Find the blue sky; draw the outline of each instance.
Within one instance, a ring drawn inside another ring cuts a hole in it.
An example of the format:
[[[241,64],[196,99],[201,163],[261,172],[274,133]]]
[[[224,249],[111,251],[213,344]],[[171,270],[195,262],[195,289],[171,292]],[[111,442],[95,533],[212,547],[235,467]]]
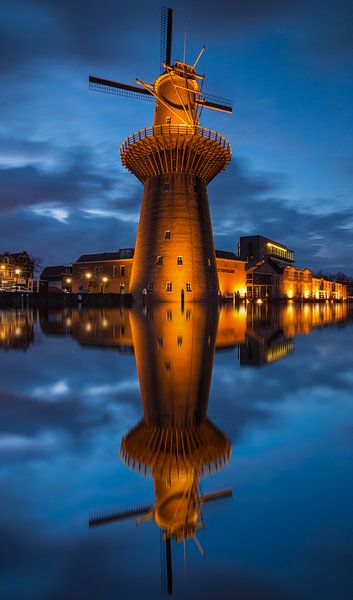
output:
[[[348,0],[293,2],[246,0],[195,1],[175,3],[173,58],[182,57],[184,28],[187,24],[187,58],[194,59],[203,43],[207,49],[198,69],[206,74],[205,90],[234,100],[234,115],[203,111],[203,124],[224,134],[234,147],[231,167],[209,186],[210,205],[217,248],[235,250],[240,234],[261,233],[295,248],[299,265],[325,270],[353,272],[352,143],[353,92],[352,77],[353,56],[352,5]],[[160,2],[97,0],[89,2],[61,0],[3,0],[0,17],[1,118],[0,123],[0,186],[1,250],[27,250],[46,259],[47,264],[72,262],[82,253],[109,250],[134,244],[143,187],[120,165],[119,146],[126,135],[153,122],[152,103],[94,93],[88,91],[88,74],[96,75],[134,84],[136,77],[152,82],[159,72]]]

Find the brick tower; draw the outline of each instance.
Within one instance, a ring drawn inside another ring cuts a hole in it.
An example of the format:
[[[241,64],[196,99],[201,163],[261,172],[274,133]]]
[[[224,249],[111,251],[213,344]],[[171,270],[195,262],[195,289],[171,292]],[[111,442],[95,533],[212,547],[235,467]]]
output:
[[[196,66],[204,48],[193,65],[179,61],[171,62],[172,9],[162,9],[162,30],[161,61],[163,71],[153,85],[137,80],[142,88],[90,77],[90,89],[147,97],[155,100],[154,125],[143,129],[127,137],[120,147],[122,164],[139,179],[144,186],[143,196],[129,291],[137,298],[141,298],[145,289],[155,301],[206,301],[216,297],[218,292],[218,281],[212,229],[208,201],[207,185],[218,173],[226,168],[231,158],[231,145],[221,134],[199,125],[200,113],[204,107],[231,113],[231,104],[223,99],[204,94],[201,89],[205,77],[196,73]]]

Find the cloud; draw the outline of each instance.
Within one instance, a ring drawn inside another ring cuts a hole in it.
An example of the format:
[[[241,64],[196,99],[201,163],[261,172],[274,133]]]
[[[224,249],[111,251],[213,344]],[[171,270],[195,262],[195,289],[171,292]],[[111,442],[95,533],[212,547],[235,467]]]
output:
[[[32,209],[34,213],[40,215],[52,218],[62,223],[67,224],[67,220],[70,214],[68,210],[64,208],[54,207],[39,207]]]
[[[66,380],[60,380],[54,383],[44,386],[37,387],[33,390],[31,395],[35,398],[39,399],[43,399],[50,402],[51,401],[64,396],[67,396],[70,390],[69,386]]]

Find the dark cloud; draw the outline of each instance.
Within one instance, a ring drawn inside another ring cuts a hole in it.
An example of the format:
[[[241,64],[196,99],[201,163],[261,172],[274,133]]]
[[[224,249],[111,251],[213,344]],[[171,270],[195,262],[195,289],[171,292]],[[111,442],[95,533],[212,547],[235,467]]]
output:
[[[315,270],[325,269],[332,272],[345,271],[352,272],[347,256],[353,256],[353,239],[352,235],[353,209],[329,210],[324,211],[322,207],[329,207],[328,199],[312,198],[312,210],[304,208],[301,202],[294,202],[286,198],[286,191],[282,190],[284,181],[281,175],[251,172],[238,156],[234,165],[211,186],[209,191],[211,212],[216,246],[221,249],[235,248],[240,235],[261,234],[284,243],[296,250],[296,260],[299,266],[311,268]]]

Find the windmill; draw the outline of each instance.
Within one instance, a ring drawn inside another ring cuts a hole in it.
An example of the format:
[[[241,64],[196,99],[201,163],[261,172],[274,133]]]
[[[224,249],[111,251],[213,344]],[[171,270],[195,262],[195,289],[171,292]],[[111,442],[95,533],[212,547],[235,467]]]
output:
[[[183,494],[173,499],[173,502],[177,501],[180,507],[179,511],[175,514],[176,521],[184,521],[183,529],[175,530],[173,535],[169,531],[163,530],[162,540],[165,545],[166,571],[167,590],[170,595],[173,591],[172,543],[172,538],[179,542],[183,540],[184,546],[184,560],[186,555],[185,542],[188,539],[193,539],[202,557],[205,558],[205,553],[195,533],[204,527],[204,521],[202,513],[202,507],[207,504],[218,500],[228,498],[232,496],[232,492],[231,488],[219,490],[205,494],[202,494],[199,487],[196,498],[196,506],[193,506],[191,498]],[[143,506],[130,508],[126,510],[118,510],[107,512],[96,513],[89,516],[89,527],[91,528],[119,521],[136,518],[136,526],[146,521],[153,520],[156,522],[156,505],[145,505]],[[197,511],[197,519],[195,527],[188,523],[183,510],[183,505],[187,502],[187,515],[191,512]]]
[[[200,125],[200,116],[204,108],[231,113],[233,103],[220,97],[207,94],[203,91],[204,75],[197,73],[196,68],[205,48],[202,48],[193,65],[179,60],[172,61],[172,35],[173,11],[169,8],[162,8],[161,59],[161,72],[152,84],[136,78],[136,86],[97,77],[89,76],[89,88],[95,91],[155,101],[154,123],[126,137],[120,147],[121,163],[141,181],[144,189],[130,282],[128,291],[136,299],[142,299],[142,290],[148,290],[153,300],[175,302],[185,297],[185,302],[216,300],[219,288],[212,229],[208,203],[207,185],[218,173],[226,168],[230,161],[232,152],[229,141],[219,133]]]
[[[198,531],[204,527],[203,507],[213,501],[231,496],[231,488],[203,494],[200,485],[201,478],[219,471],[229,463],[231,455],[231,444],[225,433],[218,429],[207,417],[207,408],[212,375],[218,318],[218,308],[199,303],[185,311],[180,306],[156,303],[145,312],[135,305],[129,315],[143,409],[143,419],[124,436],[121,443],[120,456],[126,466],[143,476],[153,477],[155,501],[150,504],[122,511],[115,511],[91,516],[89,523],[92,527],[128,518],[136,518],[137,524],[151,519],[159,529],[165,551],[168,591],[172,591],[172,542],[183,543],[185,552],[187,540],[192,540],[204,557],[204,552],[197,537]]]
[[[203,107],[227,113],[232,113],[232,101],[220,97],[205,93],[195,85],[195,80],[199,80],[203,84],[205,76],[196,73],[196,67],[205,49],[205,45],[200,51],[194,63],[190,65],[185,62],[177,61],[172,65],[172,49],[173,9],[162,6],[161,13],[160,70],[162,75],[167,73],[169,81],[172,85],[182,108],[182,117],[179,109],[175,111],[174,104],[168,96],[163,93],[163,88],[160,84],[160,75],[153,84],[136,79],[137,86],[109,80],[89,75],[89,89],[104,93],[120,95],[139,99],[155,101],[164,107],[185,124],[197,124]]]

